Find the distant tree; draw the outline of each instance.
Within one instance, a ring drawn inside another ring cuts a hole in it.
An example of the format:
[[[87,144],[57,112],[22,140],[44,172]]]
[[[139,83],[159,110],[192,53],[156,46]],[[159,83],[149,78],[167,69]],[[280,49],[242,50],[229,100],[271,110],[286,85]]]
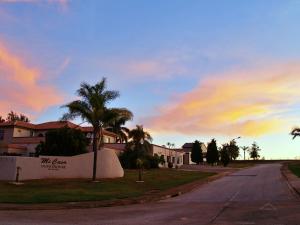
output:
[[[45,142],[41,142],[36,148],[36,154],[37,156],[41,155],[58,156],[72,156],[85,153],[87,152],[88,139],[86,137],[83,132],[78,129],[73,129],[65,127],[60,129],[53,130],[46,132],[45,138]]]
[[[173,143],[168,142],[165,144],[169,147],[167,148],[174,148],[175,146],[175,144]]]
[[[236,144],[236,141],[234,140],[233,139],[227,147],[229,152],[230,160],[236,160],[238,158],[239,154],[239,148]]]
[[[138,151],[142,151],[149,152],[151,147],[152,138],[150,134],[146,131],[145,132],[142,125],[136,125],[136,128],[129,131],[129,132],[128,136],[130,140],[128,143],[128,147],[134,150]]]
[[[23,121],[24,122],[30,122],[29,118],[23,114],[18,115],[18,114],[12,111],[8,113],[6,121],[9,122]]]
[[[218,163],[219,158],[219,154],[216,141],[215,139],[212,139],[210,143],[208,143],[207,149],[206,160],[207,158],[207,163],[212,164],[212,165],[216,163],[217,161]]]
[[[220,149],[220,160],[222,163],[225,168],[229,163],[231,161],[230,156],[229,144],[224,144]]]
[[[246,150],[247,152],[249,148],[248,146],[241,146],[243,147],[239,147],[243,150],[244,154],[244,161],[246,159],[245,152],[246,154]]]
[[[1,115],[0,117],[0,123],[4,123],[5,121],[5,120]]]
[[[192,148],[191,157],[192,162],[199,164],[202,162],[203,162],[203,155],[200,142],[196,140],[193,144]]]
[[[256,160],[260,158],[259,151],[261,150],[257,144],[258,143],[254,142],[251,147],[248,151],[249,151],[250,158],[253,158],[251,159]]]

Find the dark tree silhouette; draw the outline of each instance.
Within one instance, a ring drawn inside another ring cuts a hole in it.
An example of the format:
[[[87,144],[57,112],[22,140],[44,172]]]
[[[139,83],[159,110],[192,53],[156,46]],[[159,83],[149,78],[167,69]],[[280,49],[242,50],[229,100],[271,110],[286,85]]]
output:
[[[193,144],[192,148],[191,157],[192,162],[199,164],[202,162],[203,162],[203,155],[200,142],[196,140]]]
[[[231,161],[230,156],[229,144],[225,144],[221,147],[220,152],[220,160],[222,163],[225,168],[229,163]]]
[[[254,159],[252,160],[258,160],[256,159],[260,158],[259,151],[261,150],[257,144],[258,143],[254,142],[251,147],[248,151],[249,151],[250,158]]]
[[[207,158],[207,163],[212,164],[212,165],[216,163],[217,161],[218,163],[219,158],[219,154],[216,141],[215,139],[212,139],[210,143],[208,143],[207,149],[206,160]]]
[[[236,142],[237,141],[233,140],[229,142],[231,143],[227,146],[229,152],[230,160],[236,160],[237,157],[238,159],[239,153],[239,148],[236,144]]]
[[[23,121],[24,122],[30,122],[29,118],[23,114],[18,115],[18,114],[12,111],[8,113],[6,121],[9,122]]]

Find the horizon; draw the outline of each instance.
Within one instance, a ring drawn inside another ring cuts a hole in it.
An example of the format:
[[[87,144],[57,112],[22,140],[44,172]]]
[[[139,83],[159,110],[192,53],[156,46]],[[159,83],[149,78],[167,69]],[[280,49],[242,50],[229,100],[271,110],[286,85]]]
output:
[[[93,84],[107,76],[108,89],[120,91],[121,95],[111,106],[126,107],[134,113],[134,120],[127,124],[131,128],[140,123],[153,136],[154,144],[164,145],[168,142],[175,143],[176,147],[180,147],[186,142],[200,141],[206,143],[214,137],[219,145],[241,136],[237,142],[238,146],[250,146],[255,140],[261,148],[261,157],[268,159],[291,159],[300,158],[300,137],[292,141],[291,129],[300,125],[299,120],[300,94],[298,90],[300,83],[300,67],[298,63],[300,56],[300,45],[296,44],[300,36],[297,22],[300,18],[300,2],[291,0],[267,2],[256,1],[240,2],[232,0],[224,2],[204,1],[144,1],[132,0],[115,4],[109,1],[41,0],[0,0],[0,86],[2,93],[0,100],[0,113],[4,118],[10,110],[27,115],[34,124],[58,120],[65,111],[61,106],[77,98],[76,91],[83,81]]]

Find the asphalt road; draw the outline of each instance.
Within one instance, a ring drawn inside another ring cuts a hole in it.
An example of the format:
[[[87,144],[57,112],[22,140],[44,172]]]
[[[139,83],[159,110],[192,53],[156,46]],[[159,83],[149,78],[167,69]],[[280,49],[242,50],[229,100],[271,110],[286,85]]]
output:
[[[107,225],[164,224],[194,224],[199,225],[203,224],[224,225],[232,225],[236,224],[245,225],[259,224],[266,225],[300,225],[300,202],[298,196],[290,190],[280,171],[281,164],[266,164],[243,170],[210,183],[192,192],[170,199],[155,203],[103,208],[89,209],[55,210],[31,211],[0,211],[0,225],[17,224],[51,225],[56,224],[86,224],[90,225],[103,224]]]

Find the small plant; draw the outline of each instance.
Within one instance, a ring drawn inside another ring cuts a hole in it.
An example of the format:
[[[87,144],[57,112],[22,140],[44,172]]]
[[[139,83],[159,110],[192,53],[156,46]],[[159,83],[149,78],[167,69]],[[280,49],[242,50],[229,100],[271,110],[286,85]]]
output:
[[[144,163],[142,159],[138,158],[136,161],[136,165],[138,169],[139,173],[138,174],[138,181],[136,182],[145,182],[142,180],[142,176],[143,168]]]

